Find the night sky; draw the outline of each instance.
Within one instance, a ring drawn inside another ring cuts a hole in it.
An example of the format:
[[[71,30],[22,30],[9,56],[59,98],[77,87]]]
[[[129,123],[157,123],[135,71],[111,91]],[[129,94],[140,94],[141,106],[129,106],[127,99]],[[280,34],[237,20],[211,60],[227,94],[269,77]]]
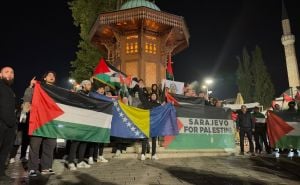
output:
[[[204,77],[211,77],[215,79],[212,89],[214,95],[220,98],[231,98],[236,96],[237,90],[235,75],[237,64],[236,56],[241,55],[244,45],[251,51],[258,45],[262,48],[263,58],[274,83],[277,96],[288,87],[287,76],[283,47],[280,40],[282,35],[281,20],[281,0],[275,0],[232,0],[220,1],[206,0],[200,1],[188,0],[157,0],[156,4],[164,11],[185,17],[191,36],[189,48],[173,57],[175,80],[185,82],[202,81]],[[30,79],[34,76],[40,77],[46,70],[53,70],[57,72],[58,78],[58,86],[69,87],[68,81],[70,68],[70,61],[74,60],[79,38],[79,29],[73,25],[73,20],[66,0],[54,0],[52,1],[8,1],[3,4],[0,14],[2,24],[1,28],[0,55],[0,67],[7,65],[12,66],[15,70],[16,79],[14,86],[17,96],[22,96],[25,89],[29,84]],[[291,0],[286,0],[285,3],[291,23],[293,33],[296,37],[296,50],[299,61],[300,51],[300,12],[296,5],[297,1]]]

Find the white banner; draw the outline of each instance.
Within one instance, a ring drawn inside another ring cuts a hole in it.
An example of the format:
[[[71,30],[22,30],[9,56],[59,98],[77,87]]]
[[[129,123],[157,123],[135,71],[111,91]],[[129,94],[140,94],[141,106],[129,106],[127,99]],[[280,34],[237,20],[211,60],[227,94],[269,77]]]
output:
[[[165,86],[169,88],[169,92],[171,93],[178,94],[184,94],[184,83],[182,82],[174,81],[163,79],[162,82],[163,86],[162,84],[163,87],[165,83]]]
[[[178,117],[178,118],[184,126],[180,129],[180,133],[191,134],[233,134],[234,132],[234,127],[233,122],[232,120],[220,119],[216,119],[196,118],[190,118]]]

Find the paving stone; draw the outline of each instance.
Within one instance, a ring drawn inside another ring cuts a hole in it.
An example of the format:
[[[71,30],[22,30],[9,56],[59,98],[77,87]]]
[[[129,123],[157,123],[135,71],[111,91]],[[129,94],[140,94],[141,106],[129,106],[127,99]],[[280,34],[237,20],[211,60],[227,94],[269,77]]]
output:
[[[82,169],[75,171],[69,171],[60,160],[55,160],[53,165],[56,175],[48,176],[44,176],[34,179],[27,179],[27,173],[24,171],[22,163],[18,162],[9,166],[7,173],[15,180],[11,182],[1,182],[0,185],[4,184],[25,185],[29,184],[38,185],[84,185],[105,184],[109,185],[126,184],[135,184],[139,185],[146,184],[166,184],[170,185],[179,184],[207,184],[211,185],[228,184],[236,185],[243,184],[284,184],[293,185],[300,184],[300,171],[298,170],[300,165],[300,160],[295,160],[291,161],[284,159],[280,160],[276,160],[267,156],[250,157],[222,156],[203,156],[179,158],[165,158],[155,161],[149,160],[141,161],[127,154],[128,158],[116,159],[110,158],[108,163],[94,163],[90,169]]]

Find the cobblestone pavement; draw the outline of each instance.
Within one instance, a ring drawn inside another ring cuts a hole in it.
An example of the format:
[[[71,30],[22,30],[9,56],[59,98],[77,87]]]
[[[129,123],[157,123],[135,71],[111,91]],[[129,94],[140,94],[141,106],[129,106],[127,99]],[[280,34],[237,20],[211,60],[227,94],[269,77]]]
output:
[[[1,182],[0,184],[6,185],[10,184],[19,185],[27,184],[34,185],[95,185],[104,184],[108,185],[131,184],[140,185],[147,184],[151,185],[158,184],[166,184],[170,185],[183,184],[216,185],[263,185],[268,184],[293,185],[300,184],[300,158],[295,158],[291,160],[283,157],[277,160],[271,157],[263,156],[257,156],[253,157],[247,156],[229,156],[207,157],[202,157],[178,158],[165,158],[154,161],[149,159],[142,161],[132,158],[109,158],[109,163],[97,163],[88,169],[82,169],[72,172],[65,168],[61,160],[55,160],[54,165],[54,169],[57,175],[45,176],[41,176],[28,179],[21,162],[17,162],[10,166],[7,172],[9,176],[13,178],[13,182]]]

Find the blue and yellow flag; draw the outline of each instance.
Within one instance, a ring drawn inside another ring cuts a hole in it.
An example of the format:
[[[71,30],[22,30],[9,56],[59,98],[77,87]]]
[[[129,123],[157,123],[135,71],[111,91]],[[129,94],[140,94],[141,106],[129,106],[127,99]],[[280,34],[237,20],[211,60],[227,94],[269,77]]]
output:
[[[129,106],[126,105],[120,101],[114,101],[113,112],[112,126],[111,135],[112,136],[124,138],[148,138],[150,134],[150,111]]]
[[[134,139],[154,137],[154,136],[177,135],[178,133],[178,129],[176,119],[176,114],[175,109],[173,105],[169,104],[162,106],[160,106],[150,110],[146,110],[134,107],[128,106],[124,104],[120,101],[114,101],[113,111],[113,115],[111,127],[111,136]]]

